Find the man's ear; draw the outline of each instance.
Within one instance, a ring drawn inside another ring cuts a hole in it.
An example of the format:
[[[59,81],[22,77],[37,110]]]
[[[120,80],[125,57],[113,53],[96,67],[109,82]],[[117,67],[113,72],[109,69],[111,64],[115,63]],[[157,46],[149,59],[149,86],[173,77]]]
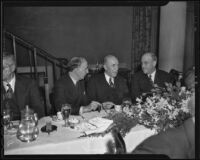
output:
[[[11,72],[14,72],[16,68],[16,64],[13,64],[11,67]]]
[[[104,63],[103,68],[104,66],[104,70],[107,70],[107,67]]]
[[[156,67],[157,61],[153,61],[153,66]]]

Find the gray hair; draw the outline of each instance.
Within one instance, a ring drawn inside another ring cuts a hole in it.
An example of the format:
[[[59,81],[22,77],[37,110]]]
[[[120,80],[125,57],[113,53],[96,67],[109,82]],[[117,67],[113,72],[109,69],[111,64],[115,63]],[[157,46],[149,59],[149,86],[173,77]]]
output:
[[[156,57],[155,53],[149,52],[147,52],[143,54],[142,57],[145,55],[150,55],[154,61],[157,61],[157,55]]]
[[[83,62],[87,60],[86,59],[82,57],[73,57],[68,63],[67,65],[68,71],[72,71],[76,68],[80,67]]]

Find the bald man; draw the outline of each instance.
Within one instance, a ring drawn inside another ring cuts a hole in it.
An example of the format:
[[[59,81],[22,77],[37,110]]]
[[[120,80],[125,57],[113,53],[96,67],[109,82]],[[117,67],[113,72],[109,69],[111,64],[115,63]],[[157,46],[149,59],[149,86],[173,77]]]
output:
[[[104,73],[101,73],[94,76],[89,80],[87,87],[87,91],[89,99],[92,100],[97,101],[101,103],[108,102],[109,105],[110,103],[110,107],[111,107],[116,104],[121,104],[124,99],[128,97],[129,97],[129,93],[126,81],[124,78],[118,75],[118,68],[119,62],[117,58],[115,56],[111,55],[107,55],[104,59]]]
[[[140,71],[133,76],[132,81],[132,88],[131,90],[133,103],[134,101],[135,103],[135,99],[146,93],[149,93],[153,87],[154,84],[156,84],[160,87],[165,87],[165,82],[170,83],[172,83],[172,79],[169,74],[169,73],[166,72],[158,69],[156,69],[157,59],[156,55],[153,53],[144,53],[141,59],[142,71]]]

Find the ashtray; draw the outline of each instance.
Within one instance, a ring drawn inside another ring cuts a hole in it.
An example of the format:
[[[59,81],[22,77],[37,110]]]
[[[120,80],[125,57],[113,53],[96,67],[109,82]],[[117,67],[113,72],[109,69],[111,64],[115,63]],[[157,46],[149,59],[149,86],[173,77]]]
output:
[[[52,127],[47,128],[46,125],[42,127],[41,130],[43,132],[49,133],[55,131],[56,130],[57,132],[57,126],[53,125],[50,126]]]

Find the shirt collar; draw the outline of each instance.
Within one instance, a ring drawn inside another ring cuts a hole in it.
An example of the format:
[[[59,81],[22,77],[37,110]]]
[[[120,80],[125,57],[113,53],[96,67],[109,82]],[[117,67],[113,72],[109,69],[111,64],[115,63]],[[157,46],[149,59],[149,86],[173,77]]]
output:
[[[15,88],[16,76],[14,74],[14,76],[9,83],[10,84],[13,91],[14,93]],[[8,86],[7,85],[8,83],[4,81],[3,80],[3,84],[6,91],[8,90]]]
[[[75,80],[69,73],[69,76],[73,82],[75,86],[77,84],[77,80]]]
[[[109,79],[111,78],[111,80],[114,84],[114,78],[111,77],[105,72],[104,73],[106,80],[108,83],[109,85]]]

